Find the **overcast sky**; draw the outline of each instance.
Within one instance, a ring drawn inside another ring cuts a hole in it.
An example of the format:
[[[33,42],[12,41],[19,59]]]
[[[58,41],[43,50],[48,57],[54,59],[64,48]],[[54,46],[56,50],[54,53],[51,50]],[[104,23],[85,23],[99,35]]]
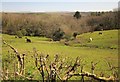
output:
[[[90,11],[111,11],[113,9],[118,7],[118,1],[120,0],[58,0],[60,1],[56,0],[2,0],[2,4],[1,2],[0,5],[2,5],[2,8],[0,8],[0,11],[9,12],[49,12],[64,11],[87,11],[85,12]]]

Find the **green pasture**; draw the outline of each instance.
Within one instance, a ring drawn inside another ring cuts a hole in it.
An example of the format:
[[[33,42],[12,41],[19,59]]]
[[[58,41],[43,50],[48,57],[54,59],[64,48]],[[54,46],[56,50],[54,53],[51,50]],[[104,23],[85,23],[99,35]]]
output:
[[[38,72],[36,68],[35,69],[33,54],[33,47],[34,49],[35,47],[39,54],[47,55],[48,53],[50,56],[50,60],[52,61],[55,54],[57,54],[62,58],[68,57],[69,60],[67,61],[72,61],[74,62],[76,57],[78,57],[79,56],[82,60],[83,58],[83,63],[85,63],[84,70],[90,72],[91,66],[91,61],[95,62],[99,62],[96,66],[95,73],[99,75],[102,71],[106,76],[111,75],[111,74],[113,72],[109,71],[109,68],[106,62],[107,61],[111,63],[112,65],[117,67],[118,65],[118,30],[111,30],[107,31],[102,31],[102,35],[99,34],[99,30],[98,32],[89,33],[85,33],[77,36],[76,41],[77,39],[78,43],[73,41],[71,41],[72,46],[67,46],[62,43],[58,42],[49,41],[49,38],[41,37],[27,37],[33,41],[30,43],[26,43],[25,38],[26,36],[22,38],[15,38],[15,36],[13,35],[2,34],[2,39],[4,39],[7,43],[11,45],[18,50],[18,52],[22,54],[25,53],[25,61],[26,73],[29,72],[34,73],[35,71],[36,76],[34,76],[35,79],[39,79],[40,77]],[[3,62],[8,59],[9,60],[11,64],[8,65],[12,71],[12,69],[13,63],[15,59],[16,58],[12,57],[14,54],[12,50],[7,46],[3,44],[2,47],[2,56]],[[94,39],[92,40],[94,41],[88,42],[90,37]],[[75,78],[71,78],[71,79],[75,79],[78,77],[73,77]],[[96,46],[98,47],[93,47]]]
[[[82,34],[77,37],[79,41],[80,39],[81,43],[82,44],[89,46],[97,46],[99,48],[107,48],[114,49],[118,49],[118,30],[111,30],[107,31],[97,31],[92,33],[88,33]],[[90,37],[91,38],[94,39],[90,42],[88,42]],[[101,33],[103,34],[98,34]]]

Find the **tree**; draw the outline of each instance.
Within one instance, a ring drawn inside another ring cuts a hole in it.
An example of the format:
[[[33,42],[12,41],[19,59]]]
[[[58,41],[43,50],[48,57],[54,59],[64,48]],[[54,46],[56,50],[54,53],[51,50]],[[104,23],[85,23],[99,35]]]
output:
[[[73,34],[74,40],[78,34],[79,33],[75,32]]]
[[[81,17],[80,12],[78,11],[76,11],[74,15],[74,16],[76,19],[80,19]]]
[[[53,41],[60,41],[64,34],[64,32],[59,28],[58,30],[53,33],[53,38],[52,36]]]

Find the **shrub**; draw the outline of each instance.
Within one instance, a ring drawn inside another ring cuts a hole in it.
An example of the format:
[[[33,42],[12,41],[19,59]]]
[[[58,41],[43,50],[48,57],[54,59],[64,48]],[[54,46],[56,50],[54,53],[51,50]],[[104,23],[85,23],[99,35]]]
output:
[[[26,35],[28,36],[31,36],[32,32],[33,31],[29,28],[26,29],[27,33]]]
[[[28,32],[24,29],[22,29],[21,32],[24,37],[27,33]]]
[[[22,38],[23,35],[21,31],[17,31],[16,34],[18,37],[18,38]]]
[[[53,41],[60,41],[64,34],[64,33],[65,32],[61,31],[60,27],[59,30],[58,30],[53,33],[53,38],[52,36]]]
[[[74,40],[78,34],[79,33],[75,32],[73,34]]]
[[[66,36],[65,34],[64,39],[67,41],[71,40],[71,36],[67,35]]]
[[[39,28],[35,30],[34,35],[35,36],[41,36],[41,28],[40,30]]]

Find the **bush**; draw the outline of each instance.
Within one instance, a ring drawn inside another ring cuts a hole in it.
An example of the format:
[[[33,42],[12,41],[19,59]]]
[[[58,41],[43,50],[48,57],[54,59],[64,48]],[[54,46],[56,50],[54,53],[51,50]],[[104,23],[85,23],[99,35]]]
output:
[[[35,30],[34,35],[35,36],[41,36],[42,35],[41,32],[41,28],[40,30],[39,28]]]
[[[67,41],[71,40],[71,36],[67,35],[66,34],[63,38]]]
[[[60,41],[62,38],[64,34],[64,32],[59,29],[60,30],[58,30],[53,33],[53,38],[52,36],[53,41]]]
[[[17,31],[16,34],[18,37],[18,38],[22,38],[23,35],[21,31]]]
[[[75,32],[73,34],[74,40],[78,34],[79,33]]]
[[[27,33],[28,32],[24,29],[22,29],[21,32],[24,37]]]
[[[27,33],[27,34],[25,35],[30,36],[32,35],[32,30],[29,28],[26,29]]]

